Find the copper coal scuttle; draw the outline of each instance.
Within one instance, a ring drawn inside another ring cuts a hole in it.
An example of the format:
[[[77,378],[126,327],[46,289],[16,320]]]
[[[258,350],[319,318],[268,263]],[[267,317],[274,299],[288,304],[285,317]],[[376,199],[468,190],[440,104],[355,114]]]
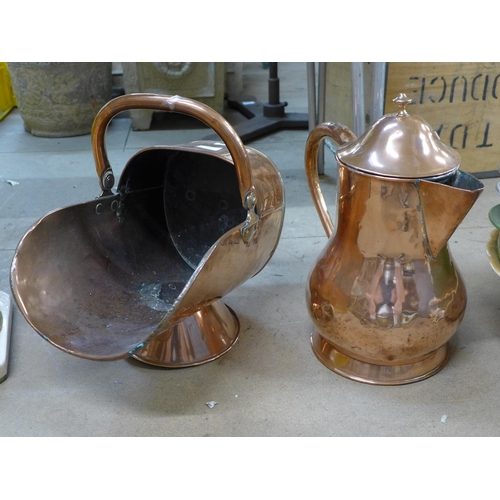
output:
[[[70,354],[96,360],[115,360],[132,356],[146,363],[164,367],[192,366],[212,360],[227,352],[237,339],[240,327],[237,315],[220,300],[232,290],[261,271],[273,254],[280,236],[284,215],[283,184],[278,170],[264,154],[244,145],[226,120],[208,106],[183,97],[148,94],[130,94],[112,100],[102,108],[95,120],[92,131],[92,146],[102,193],[94,200],[60,209],[46,215],[30,228],[19,243],[11,268],[11,285],[15,299],[22,313],[35,330],[52,344]],[[182,145],[151,147],[140,151],[129,160],[113,193],[114,178],[105,147],[105,133],[110,120],[119,113],[131,109],[150,109],[184,114],[198,119],[218,134],[222,141],[197,141]]]
[[[358,138],[347,128],[339,124],[327,123],[317,126],[309,135],[305,155],[306,169],[310,191],[320,218],[329,239],[312,270],[306,292],[308,309],[314,325],[311,339],[313,351],[320,361],[336,373],[360,382],[384,385],[404,384],[424,379],[439,371],[448,360],[448,342],[459,326],[466,308],[466,290],[460,273],[450,254],[448,240],[477,199],[484,187],[474,176],[459,170],[460,158],[456,151],[443,144],[427,122],[407,111],[410,101],[403,93],[394,100],[399,106],[399,112],[384,116]],[[316,159],[320,141],[326,137],[333,138],[339,145],[335,155],[338,165],[337,203],[337,221],[335,228],[321,192],[317,170]]]

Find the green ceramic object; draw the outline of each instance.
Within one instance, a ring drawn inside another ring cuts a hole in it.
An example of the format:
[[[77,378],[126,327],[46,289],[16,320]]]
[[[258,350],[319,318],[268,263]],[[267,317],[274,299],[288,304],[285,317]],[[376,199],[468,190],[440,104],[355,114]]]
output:
[[[489,212],[489,218],[491,222],[496,228],[500,230],[500,205],[495,205]],[[500,240],[497,240],[497,255],[500,259]]]
[[[498,229],[500,229],[500,204],[495,206],[489,211],[489,218],[493,225]]]

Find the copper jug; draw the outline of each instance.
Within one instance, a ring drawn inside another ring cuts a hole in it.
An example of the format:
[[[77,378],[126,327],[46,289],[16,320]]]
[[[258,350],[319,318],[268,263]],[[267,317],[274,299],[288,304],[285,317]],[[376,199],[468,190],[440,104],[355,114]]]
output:
[[[311,272],[306,292],[307,306],[314,325],[311,340],[313,352],[322,363],[339,375],[361,382],[383,385],[397,385],[419,381],[435,374],[446,364],[449,354],[448,342],[459,326],[466,308],[466,291],[462,277],[450,253],[447,242],[483,190],[483,184],[470,174],[459,170],[460,156],[455,150],[443,144],[427,122],[407,111],[410,100],[402,93],[394,100],[400,108],[396,113],[383,116],[358,138],[346,127],[336,123],[322,123],[312,131],[306,144],[305,161],[309,188],[317,211],[329,240]],[[334,139],[339,146],[335,154],[338,166],[337,197],[337,221],[335,229],[320,188],[316,160],[319,143],[326,137]]]
[[[211,108],[199,102],[182,97],[151,94],[130,94],[113,99],[101,109],[94,122],[91,140],[101,192],[97,199],[52,211],[34,224],[20,241],[11,266],[11,288],[21,312],[36,331],[52,344],[70,354],[94,360],[115,360],[131,356],[149,364],[171,368],[193,366],[216,359],[231,348],[239,335],[240,326],[237,315],[220,300],[232,290],[259,272],[267,263],[276,249],[284,218],[284,196],[282,179],[275,165],[262,153],[244,145],[230,124]],[[151,109],[192,116],[213,129],[221,139],[214,141],[201,140],[174,146],[155,146],[139,151],[127,163],[114,192],[114,174],[106,153],[105,134],[109,123],[117,114],[130,109]]]

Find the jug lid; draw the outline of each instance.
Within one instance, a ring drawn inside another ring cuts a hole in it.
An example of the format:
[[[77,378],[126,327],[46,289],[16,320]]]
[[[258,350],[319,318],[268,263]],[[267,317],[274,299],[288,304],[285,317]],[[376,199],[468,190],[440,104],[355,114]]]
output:
[[[396,178],[419,178],[440,176],[448,174],[459,168],[461,161],[460,155],[452,148],[442,143],[438,135],[426,121],[419,117],[408,113],[405,107],[413,101],[401,93],[392,101],[398,104],[399,108],[398,112],[386,115],[378,120],[358,138],[338,148],[336,155],[338,159],[345,165],[368,173]]]

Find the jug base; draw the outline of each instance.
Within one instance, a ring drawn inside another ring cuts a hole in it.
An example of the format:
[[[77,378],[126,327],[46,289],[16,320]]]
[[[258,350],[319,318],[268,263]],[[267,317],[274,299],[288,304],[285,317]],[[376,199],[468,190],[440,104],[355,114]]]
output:
[[[332,344],[323,338],[317,331],[313,331],[311,338],[311,346],[316,357],[329,369],[342,376],[359,382],[376,385],[402,385],[417,382],[432,376],[442,369],[448,360],[449,356],[448,342],[421,361],[404,365],[380,365],[364,362],[348,356],[341,352]]]
[[[133,355],[133,358],[150,365],[166,368],[180,368],[194,366],[213,361],[227,352],[234,344],[239,336],[240,324],[235,312],[221,301],[218,300],[159,334],[144,348]]]

